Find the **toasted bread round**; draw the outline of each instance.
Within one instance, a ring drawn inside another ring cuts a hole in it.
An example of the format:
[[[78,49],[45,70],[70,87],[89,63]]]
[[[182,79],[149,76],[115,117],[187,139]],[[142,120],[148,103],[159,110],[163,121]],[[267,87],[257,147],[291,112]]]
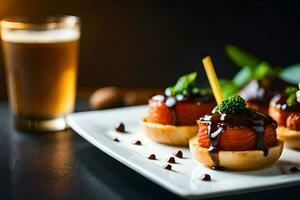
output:
[[[219,165],[226,168],[227,170],[244,171],[248,171],[262,169],[270,166],[278,160],[282,152],[283,146],[283,142],[279,139],[275,146],[268,148],[268,154],[265,156],[262,150],[239,151],[219,151],[218,154],[219,161]],[[198,139],[195,135],[189,142],[190,149],[192,154],[195,159],[203,164],[208,167],[213,167],[214,165],[209,152],[207,148],[200,147],[198,143]]]
[[[277,130],[277,134],[278,138],[279,138],[284,141],[284,143],[285,147],[295,149],[300,150],[300,131],[292,130],[283,126],[278,126]]]
[[[196,135],[198,131],[198,127],[197,125],[191,126],[181,126],[165,125],[156,123],[148,122],[147,123],[147,118],[144,118],[141,122],[141,126],[144,133],[151,139],[157,142],[175,146],[188,146],[189,142],[189,139]]]

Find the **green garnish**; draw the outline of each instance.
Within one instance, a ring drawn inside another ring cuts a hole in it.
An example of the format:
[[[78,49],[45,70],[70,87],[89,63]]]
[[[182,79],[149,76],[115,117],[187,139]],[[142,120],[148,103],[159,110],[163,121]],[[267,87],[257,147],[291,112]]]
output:
[[[285,90],[285,94],[289,96],[288,97],[286,101],[287,105],[290,105],[288,106],[295,104],[297,99],[296,92],[299,90],[295,87],[287,87]]]
[[[228,44],[227,46],[226,44],[225,51],[226,53],[231,60],[232,62],[241,67],[246,67],[246,66],[252,69],[254,69],[263,61],[255,57],[249,53],[232,44]]]
[[[246,105],[245,100],[241,97],[238,95],[234,95],[222,101],[219,105],[215,107],[214,111],[215,113],[224,114],[233,114],[245,109]]]
[[[285,93],[288,95],[291,95],[296,93],[298,90],[296,87],[288,87],[285,89]]]
[[[251,80],[262,80],[266,78],[279,78],[285,81],[290,83],[297,84],[300,82],[300,63],[290,66],[284,68],[272,66],[265,61],[254,56],[248,52],[232,44],[228,44],[225,48],[225,51],[229,59],[235,64],[241,68],[241,69],[232,80],[232,84],[235,84],[239,89],[245,85],[245,84]],[[234,94],[234,90],[230,89],[232,91],[227,91],[227,93],[232,92],[230,93]],[[226,86],[224,90],[228,90]],[[222,92],[224,92],[223,89],[222,87]],[[239,90],[235,91],[236,92]]]
[[[233,81],[224,79],[220,79],[219,82],[222,92],[223,96],[225,99],[237,93],[237,92],[239,88]]]
[[[299,63],[285,68],[281,71],[280,75],[279,75],[281,79],[291,83],[298,84],[300,81],[300,65]]]
[[[187,74],[180,77],[175,85],[167,88],[165,93],[166,93],[167,96],[171,96],[182,95],[187,96],[193,94],[205,94],[210,93],[210,90],[206,88],[200,88],[196,86],[196,84],[197,72],[192,72],[194,73]]]
[[[265,61],[261,60],[262,59],[257,58],[246,51],[234,45],[229,44],[225,46],[225,51],[229,59],[235,64],[241,68],[239,72],[234,76],[232,80],[226,80],[225,84],[221,84],[222,93],[225,98],[235,94],[249,82],[252,80],[256,80],[261,81],[259,80],[269,79],[271,80],[279,76],[282,68],[277,67],[273,67]]]

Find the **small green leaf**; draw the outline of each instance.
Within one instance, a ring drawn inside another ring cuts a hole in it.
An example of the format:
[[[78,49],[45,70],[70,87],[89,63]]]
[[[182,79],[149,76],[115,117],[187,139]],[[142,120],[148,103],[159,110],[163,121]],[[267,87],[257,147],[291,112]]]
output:
[[[258,66],[254,71],[254,77],[256,80],[260,80],[267,76],[267,75],[269,76],[273,76],[274,70],[268,63],[264,62],[263,62],[258,65]]]
[[[222,92],[222,94],[225,99],[237,93],[239,88],[233,81],[224,79],[220,79],[219,81]]]
[[[230,45],[230,44],[225,47],[225,51],[230,59],[231,59],[231,61],[240,67],[244,67],[246,66],[251,68],[252,69],[258,66],[262,61],[259,59],[253,56],[247,52],[241,49],[234,45]]]
[[[300,81],[300,63],[298,64],[296,64],[288,67],[281,70],[280,75],[279,73],[280,78],[290,83],[298,84]]]
[[[298,90],[296,87],[288,87],[285,89],[285,93],[288,95],[291,95],[296,93]]]
[[[212,95],[213,93],[212,94],[212,89],[208,87],[206,88],[199,88],[200,92],[198,92],[202,95]]]
[[[192,93],[195,94],[199,94],[200,92],[200,88],[196,87],[192,89]]]
[[[180,93],[187,89],[188,89],[189,86],[195,82],[197,75],[196,71],[195,73],[194,71],[193,73],[180,77],[174,88],[174,89],[176,93]]]
[[[287,87],[285,90],[285,92],[288,96],[287,100],[286,101],[286,102],[289,106],[294,104],[295,102],[296,104],[297,97],[296,92],[299,90],[295,87]]]
[[[290,106],[294,104],[296,102],[297,98],[296,94],[292,95],[290,95],[287,99],[286,103]]]
[[[235,84],[237,87],[241,87],[243,86],[251,80],[252,80],[252,72],[249,67],[245,67],[243,68],[236,74],[232,80]]]
[[[168,95],[175,95],[179,94],[188,95],[192,90],[195,86],[196,84],[197,72],[193,72],[193,73],[188,74],[180,77],[175,85],[171,87],[167,88],[166,93]]]

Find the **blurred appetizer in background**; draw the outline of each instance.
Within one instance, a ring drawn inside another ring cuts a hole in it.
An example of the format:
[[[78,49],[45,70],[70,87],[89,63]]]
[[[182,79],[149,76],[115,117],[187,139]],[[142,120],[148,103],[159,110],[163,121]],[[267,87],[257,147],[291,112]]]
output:
[[[273,67],[268,63],[255,57],[247,52],[233,45],[227,45],[225,49],[227,55],[232,62],[242,69],[234,76],[232,80],[220,79],[223,94],[226,97],[237,93],[246,100],[247,106],[257,109],[265,113],[269,113],[268,112],[269,103],[273,96],[277,94],[283,90],[288,86],[293,86],[300,81],[300,65],[298,64],[287,68]]]
[[[115,107],[126,106],[131,106],[135,105],[146,104],[150,96],[154,94],[160,93],[164,91],[164,89],[159,87],[155,88],[133,88],[119,87],[109,86],[107,87],[103,87],[96,90],[92,93],[89,99],[89,104],[90,108],[95,109],[102,109]],[[81,96],[87,96],[85,94]]]
[[[276,131],[277,123],[269,116],[251,108],[246,108],[246,103],[244,99],[237,95],[235,95],[230,97],[214,108],[212,112],[199,119],[198,123],[199,127],[199,131],[198,135],[192,138],[189,143],[192,154],[194,158],[210,168],[217,169],[239,170],[244,171],[261,169],[270,166],[279,159],[282,152],[283,142],[277,139]]]
[[[283,93],[277,95],[271,100],[269,112],[271,117],[276,120],[279,126],[277,130],[278,136],[281,139],[285,141],[285,147],[292,148],[300,150],[300,92],[299,88],[293,87],[287,87]],[[300,88],[300,83],[299,86]]]
[[[157,142],[179,146],[187,146],[190,138],[196,135],[198,131],[197,120],[201,117],[210,112],[216,105],[214,97],[209,89],[205,88],[199,88],[196,84],[197,73],[195,72],[180,77],[175,85],[166,89],[165,91],[165,95],[156,95],[149,99],[148,106],[148,115],[142,120],[141,124],[143,131],[148,137]]]

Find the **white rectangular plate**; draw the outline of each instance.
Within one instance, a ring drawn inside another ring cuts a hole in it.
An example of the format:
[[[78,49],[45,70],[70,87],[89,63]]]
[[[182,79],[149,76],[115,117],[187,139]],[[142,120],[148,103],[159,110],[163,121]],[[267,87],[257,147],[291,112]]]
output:
[[[273,166],[267,169],[249,172],[217,171],[209,169],[196,162],[192,157],[188,149],[184,148],[174,147],[156,143],[144,136],[139,125],[141,119],[146,113],[148,109],[144,106],[133,107],[77,113],[70,115],[67,119],[69,125],[80,135],[95,146],[129,167],[163,187],[179,195],[187,198],[202,197],[212,197],[271,189],[300,184],[300,172],[292,173],[288,171],[291,166],[300,167],[300,152],[292,150],[285,149],[279,161]],[[163,168],[168,158],[177,150],[182,150],[185,159],[176,158],[177,164],[172,164],[172,172]],[[124,122],[126,129],[131,132],[127,134],[122,134],[115,131],[115,128],[120,122]],[[212,180],[208,183],[199,179],[205,172],[211,176]],[[156,154],[158,160],[150,160],[146,158],[152,153]],[[141,140],[142,146],[132,144],[136,140]],[[112,141],[116,136],[121,142]]]

